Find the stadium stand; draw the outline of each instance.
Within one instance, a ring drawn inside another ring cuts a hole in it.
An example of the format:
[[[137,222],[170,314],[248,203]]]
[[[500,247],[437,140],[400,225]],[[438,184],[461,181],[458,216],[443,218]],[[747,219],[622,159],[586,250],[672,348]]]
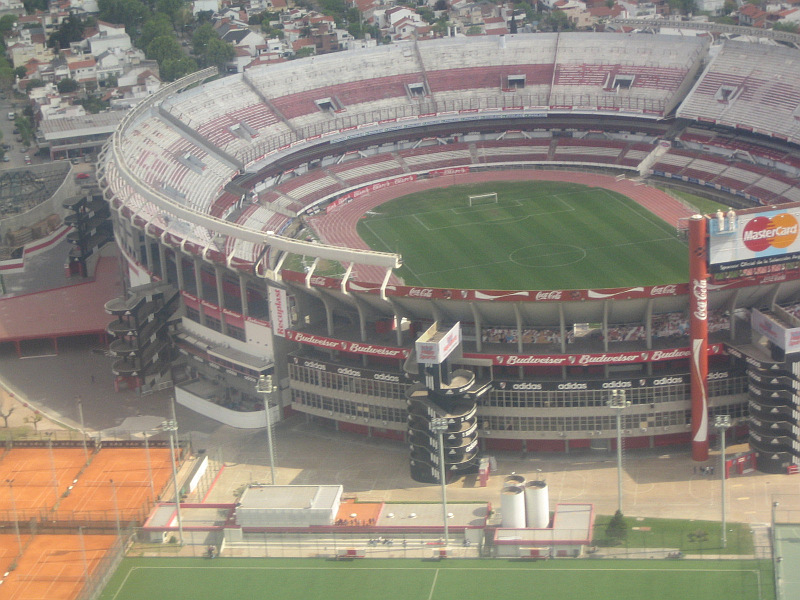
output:
[[[700,121],[711,122],[737,129],[761,133],[796,143],[800,142],[800,125],[798,108],[800,104],[800,62],[795,49],[727,41],[715,56],[677,112],[678,117]]]

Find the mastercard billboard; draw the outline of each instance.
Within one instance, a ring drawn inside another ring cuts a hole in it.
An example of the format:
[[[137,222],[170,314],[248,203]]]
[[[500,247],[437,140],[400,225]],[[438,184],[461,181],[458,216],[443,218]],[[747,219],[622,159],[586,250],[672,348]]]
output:
[[[709,269],[713,272],[724,272],[735,270],[760,267],[792,261],[800,259],[800,207],[793,205],[790,209],[774,210],[737,215],[734,219],[709,219]]]

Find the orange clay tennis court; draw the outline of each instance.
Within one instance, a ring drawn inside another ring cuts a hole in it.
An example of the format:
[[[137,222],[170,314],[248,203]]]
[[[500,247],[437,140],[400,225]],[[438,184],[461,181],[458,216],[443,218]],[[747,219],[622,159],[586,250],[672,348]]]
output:
[[[0,596],[5,600],[73,600],[78,594],[85,583],[87,571],[90,577],[94,575],[99,563],[116,542],[116,535],[38,535],[31,540],[22,557],[17,560],[17,568],[8,574],[0,586]],[[14,534],[0,536],[0,554],[4,563],[9,563],[9,558],[18,555],[18,544]],[[23,545],[28,542],[28,536],[23,536]]]
[[[85,456],[81,448],[16,448],[3,453],[0,464],[0,510],[4,514],[9,514],[16,504],[16,517],[10,516],[21,521],[39,517],[42,509],[50,509],[55,506],[61,495],[78,475],[85,462]]]
[[[130,448],[126,449],[102,450],[94,455],[89,465],[80,476],[67,497],[62,498],[55,513],[55,520],[93,520],[114,521],[118,510],[120,520],[123,524],[133,521],[142,522],[171,477],[170,450],[163,448]]]
[[[0,461],[0,518],[3,528],[0,537],[0,573],[9,572],[0,585],[0,598],[12,600],[73,600],[85,586],[87,573],[91,578],[103,558],[107,555],[117,539],[117,535],[106,535],[116,528],[118,516],[120,527],[134,521],[141,525],[153,503],[162,493],[172,474],[169,449],[164,448],[107,448],[90,452],[88,466],[83,448],[43,447],[39,448],[14,448],[2,454]],[[52,529],[63,530],[65,534],[51,535]],[[36,534],[37,530],[47,530],[49,534]]]

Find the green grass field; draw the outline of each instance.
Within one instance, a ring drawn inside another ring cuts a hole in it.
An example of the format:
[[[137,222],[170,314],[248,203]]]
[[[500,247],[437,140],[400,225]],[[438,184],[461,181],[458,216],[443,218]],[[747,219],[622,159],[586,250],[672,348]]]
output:
[[[674,228],[628,198],[605,189],[559,182],[490,182],[430,190],[396,199],[378,207],[359,222],[358,233],[373,249],[401,253],[405,262],[399,273],[408,285],[439,287],[492,289],[564,289],[603,288],[683,282],[688,279],[688,254],[686,244],[678,239]],[[498,193],[498,203],[469,207],[468,196],[489,192]]]
[[[544,600],[595,600],[612,598],[616,600],[766,600],[774,597],[769,561],[739,560],[713,561],[665,560],[563,560],[532,562],[519,562],[507,560],[455,560],[436,562],[382,559],[333,562],[320,559],[171,559],[125,559],[99,600],[141,600],[151,598],[168,598],[172,600],[228,600],[232,598],[281,600],[374,600],[459,600],[504,597]]]

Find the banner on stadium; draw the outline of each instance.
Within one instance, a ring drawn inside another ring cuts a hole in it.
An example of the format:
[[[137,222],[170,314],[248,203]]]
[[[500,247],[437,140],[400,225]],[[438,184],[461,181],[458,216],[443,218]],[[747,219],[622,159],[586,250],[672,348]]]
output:
[[[451,328],[445,332],[438,330],[438,323],[435,323],[418,338],[415,343],[416,357],[418,362],[429,365],[443,363],[457,348],[461,342],[461,327],[459,321]]]
[[[708,219],[709,241],[709,267],[712,272],[722,272],[768,266],[796,260],[800,260],[800,206],[795,204],[779,209],[748,211],[738,214],[731,210],[723,214],[720,210],[714,218]]]
[[[287,330],[285,337],[292,341],[330,349],[359,354],[374,356],[380,356],[399,360],[407,358],[411,354],[409,350],[404,348],[388,347],[373,344],[340,340],[330,338],[323,336],[290,330]]]
[[[583,390],[592,391],[597,390],[634,389],[672,385],[688,385],[690,381],[690,374],[667,375],[659,377],[635,378],[624,378],[608,380],[564,381],[522,381],[512,380],[508,381],[500,380],[493,380],[492,385],[493,389],[501,391],[517,391],[521,392],[534,391],[579,391]],[[731,374],[727,371],[709,372],[709,380],[721,380],[730,378]]]
[[[463,358],[491,360],[494,366],[521,366],[552,367],[571,366],[595,366],[625,364],[632,364],[646,362],[659,362],[669,360],[680,360],[689,359],[691,355],[689,347],[660,350],[649,350],[638,352],[630,352],[590,354],[550,355],[495,355],[471,353],[465,352]],[[708,347],[708,355],[715,355],[724,353],[724,347],[718,343]]]
[[[269,296],[270,317],[273,334],[282,337],[287,337],[286,332],[291,325],[288,301],[288,296],[285,290],[274,286],[268,286]]]
[[[401,383],[401,374],[367,369],[360,367],[348,366],[300,356],[293,356],[290,361],[298,366],[340,375],[356,378],[367,379],[392,383]]]
[[[783,350],[788,354],[800,351],[800,328],[789,328],[767,315],[757,309],[753,308],[751,311],[751,326],[753,331],[764,336],[770,341]]]

